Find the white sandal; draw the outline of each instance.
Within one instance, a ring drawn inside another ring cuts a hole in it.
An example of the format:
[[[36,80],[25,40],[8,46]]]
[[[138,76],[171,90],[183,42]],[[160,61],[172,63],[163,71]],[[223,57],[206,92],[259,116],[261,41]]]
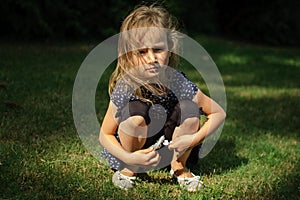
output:
[[[176,175],[172,169],[171,168],[170,174],[176,178],[178,182],[181,187],[186,189],[190,192],[193,192],[200,191],[203,186],[203,182],[200,180],[200,176],[195,176],[193,173],[189,172],[191,173],[193,177],[192,178],[184,177],[180,177]]]
[[[131,177],[121,174],[121,172],[120,171],[116,171],[113,176],[112,179],[113,184],[118,187],[122,189],[126,190],[130,189],[134,187],[134,182],[136,179],[136,177],[135,176]]]

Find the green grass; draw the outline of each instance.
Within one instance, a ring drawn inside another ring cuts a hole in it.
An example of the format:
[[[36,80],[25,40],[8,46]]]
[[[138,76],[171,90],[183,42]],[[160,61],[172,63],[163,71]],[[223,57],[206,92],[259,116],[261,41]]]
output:
[[[140,182],[135,189],[128,191],[116,190],[110,181],[112,173],[107,167],[89,154],[79,139],[73,122],[71,106],[73,85],[77,71],[84,58],[95,45],[87,43],[50,45],[44,44],[15,44],[3,43],[0,47],[0,199],[300,199],[300,150],[299,146],[300,114],[300,50],[274,48],[231,42],[216,38],[198,37],[197,39],[210,54],[221,72],[227,92],[227,118],[221,137],[212,152],[193,167],[193,171],[201,176],[205,186],[202,192],[192,194],[180,189],[166,171],[151,172],[148,179]],[[102,77],[96,97],[96,109],[101,122],[107,106],[108,99],[105,82],[107,82],[111,68]],[[181,67],[186,73],[203,91],[207,92],[205,85],[189,64],[184,62]]]

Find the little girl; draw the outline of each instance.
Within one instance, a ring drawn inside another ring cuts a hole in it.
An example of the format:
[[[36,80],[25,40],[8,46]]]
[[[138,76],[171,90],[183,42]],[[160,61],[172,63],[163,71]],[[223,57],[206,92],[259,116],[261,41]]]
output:
[[[118,48],[118,62],[115,70],[111,76],[109,86],[110,102],[100,130],[100,141],[104,148],[102,155],[107,158],[111,167],[115,172],[112,178],[114,185],[123,189],[129,189],[133,187],[137,173],[151,169],[156,169],[171,165],[171,174],[176,177],[180,185],[189,191],[198,191],[202,185],[200,178],[189,171],[186,166],[187,160],[193,148],[202,142],[206,136],[210,134],[218,128],[225,118],[225,112],[217,103],[200,91],[198,87],[187,78],[184,73],[174,69],[178,62],[178,38],[176,34],[176,24],[174,20],[164,8],[156,5],[150,6],[141,6],[137,8],[126,17],[121,26]],[[207,120],[201,128],[199,117],[202,111],[207,115]],[[158,149],[161,145],[156,141],[164,142],[165,147]]]

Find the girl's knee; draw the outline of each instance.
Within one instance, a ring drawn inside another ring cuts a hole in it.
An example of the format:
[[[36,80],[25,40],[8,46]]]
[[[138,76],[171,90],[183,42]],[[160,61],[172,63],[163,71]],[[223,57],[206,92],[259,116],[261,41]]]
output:
[[[132,137],[138,137],[136,138],[146,137],[147,135],[147,127],[145,119],[141,116],[135,115],[137,116],[132,116],[123,121],[119,124],[119,134],[125,134]]]
[[[180,127],[186,131],[192,133],[198,131],[200,123],[199,114],[199,110],[198,105],[194,102],[190,100],[183,100],[185,101],[180,101],[179,106],[180,104],[180,110],[181,116],[180,123]]]
[[[119,125],[118,133],[120,140],[121,143],[124,149],[130,152],[132,152],[138,150],[142,148],[146,141],[147,133],[147,128],[145,120],[140,116],[133,116],[131,117],[130,117],[124,121]]]
[[[180,128],[181,129],[185,132],[188,133],[194,133],[199,130],[200,125],[200,121],[199,117],[191,117],[186,119],[181,123]]]
[[[125,134],[132,137],[142,138],[147,136],[147,126],[149,122],[148,109],[147,104],[144,103],[140,101],[131,101],[122,109],[120,119],[119,130],[120,134]]]

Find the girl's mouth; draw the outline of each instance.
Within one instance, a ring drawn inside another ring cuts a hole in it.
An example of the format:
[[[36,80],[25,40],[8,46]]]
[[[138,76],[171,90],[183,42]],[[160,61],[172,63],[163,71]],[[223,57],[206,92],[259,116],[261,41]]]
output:
[[[150,67],[152,68],[148,68],[145,70],[149,71],[153,71],[159,69],[156,67]]]
[[[159,66],[159,64],[155,64],[153,65],[148,65],[150,66],[145,69],[148,71],[154,71],[158,70]]]

